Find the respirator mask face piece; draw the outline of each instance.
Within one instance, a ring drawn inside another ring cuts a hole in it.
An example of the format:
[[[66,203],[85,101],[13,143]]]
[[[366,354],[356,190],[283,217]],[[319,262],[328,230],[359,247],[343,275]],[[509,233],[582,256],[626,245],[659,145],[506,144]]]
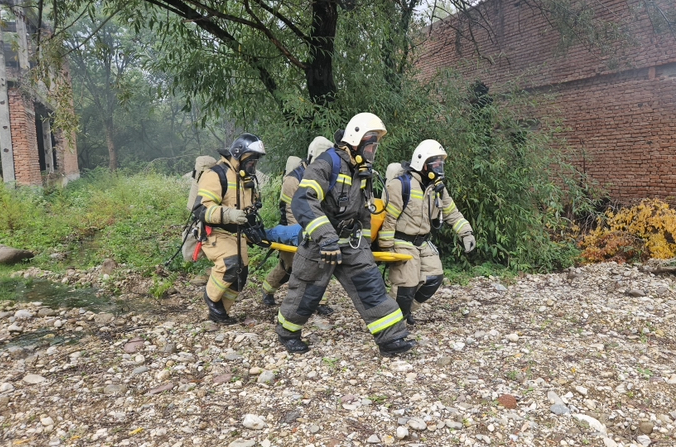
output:
[[[435,192],[440,192],[444,187],[443,181],[445,176],[444,171],[444,163],[445,157],[441,156],[436,156],[434,157],[430,157],[425,163],[425,173],[427,178],[434,186]]]
[[[354,156],[356,162],[359,167],[359,172],[361,177],[366,177],[371,175],[372,171],[372,164],[375,158],[375,157],[379,143],[380,133],[372,131],[365,133],[356,151],[355,158]]]
[[[239,174],[242,179],[242,183],[245,188],[252,188],[254,185],[254,180],[256,176],[256,169],[258,160],[258,156],[252,155],[240,161],[240,165]]]

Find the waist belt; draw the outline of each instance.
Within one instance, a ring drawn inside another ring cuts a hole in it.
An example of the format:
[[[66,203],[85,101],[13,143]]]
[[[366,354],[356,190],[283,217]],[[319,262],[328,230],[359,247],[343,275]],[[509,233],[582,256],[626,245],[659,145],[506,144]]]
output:
[[[228,224],[224,225],[208,225],[211,227],[218,229],[224,230],[231,233],[237,233],[238,231],[238,225],[234,224]]]
[[[396,231],[394,235],[395,239],[398,239],[413,243],[416,246],[420,246],[425,242],[429,241],[430,237],[430,233],[422,235],[414,235],[416,236],[406,234],[402,232]]]

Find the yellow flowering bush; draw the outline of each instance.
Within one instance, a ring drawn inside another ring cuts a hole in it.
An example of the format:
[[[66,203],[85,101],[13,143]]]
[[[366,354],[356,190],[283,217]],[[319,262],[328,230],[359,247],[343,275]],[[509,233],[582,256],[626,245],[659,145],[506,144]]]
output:
[[[650,258],[659,259],[668,259],[676,256],[676,211],[670,208],[668,204],[658,199],[645,199],[636,206],[622,208],[616,212],[609,210],[599,219],[597,228],[587,235],[580,244],[583,251],[581,256],[588,263],[599,262],[611,260],[620,262],[631,261],[643,261]]]

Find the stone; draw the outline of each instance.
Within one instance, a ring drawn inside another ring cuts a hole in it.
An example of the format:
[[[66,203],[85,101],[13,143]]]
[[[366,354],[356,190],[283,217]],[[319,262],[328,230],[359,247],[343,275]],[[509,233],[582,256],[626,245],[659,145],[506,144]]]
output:
[[[16,311],[14,315],[15,318],[19,320],[28,320],[34,317],[33,313],[25,309],[21,309],[17,311]]]
[[[94,320],[96,324],[101,325],[105,325],[109,324],[115,319],[115,315],[111,313],[100,313],[96,315],[95,314]]]
[[[134,338],[125,344],[123,348],[125,352],[130,353],[134,353],[138,351],[143,348],[145,342],[143,339],[139,338]]]
[[[245,414],[244,418],[242,423],[245,428],[256,430],[261,430],[268,426],[265,421],[260,417],[256,415],[252,414]]]
[[[648,421],[640,421],[638,427],[640,432],[646,435],[648,435],[652,433],[654,429],[654,425],[652,422]]]
[[[15,264],[22,261],[33,258],[34,254],[27,250],[18,249],[10,247],[4,245],[0,245],[0,264],[8,265]]]
[[[381,442],[380,438],[375,433],[368,438],[366,442],[370,444],[376,444]]]
[[[39,384],[45,382],[47,379],[42,376],[35,374],[28,374],[22,379],[24,383],[31,384]]]
[[[641,435],[636,438],[636,439],[639,444],[644,447],[648,447],[652,443],[651,438],[645,435]]]
[[[559,404],[555,404],[550,407],[550,411],[555,414],[560,415],[570,413],[570,409],[567,406]]]
[[[607,434],[607,430],[604,424],[592,417],[584,414],[572,414],[573,417],[581,421],[587,422],[592,429],[603,434]]]
[[[258,376],[257,381],[258,383],[262,383],[269,384],[275,381],[275,375],[273,371],[265,370]]]
[[[173,383],[169,382],[154,388],[149,391],[149,394],[153,395],[162,393],[166,391],[169,391],[173,389],[175,385]]]
[[[498,402],[503,406],[508,409],[515,409],[517,406],[517,402],[515,397],[511,395],[507,394],[503,394],[498,398]]]
[[[418,418],[410,418],[407,423],[407,424],[411,429],[421,431],[421,430],[425,430],[427,428],[427,424],[422,419]]]

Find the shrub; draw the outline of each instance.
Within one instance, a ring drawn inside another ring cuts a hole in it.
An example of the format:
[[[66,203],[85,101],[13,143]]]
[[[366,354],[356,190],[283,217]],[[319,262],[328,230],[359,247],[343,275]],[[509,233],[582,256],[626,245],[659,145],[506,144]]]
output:
[[[597,228],[585,237],[580,245],[584,250],[581,255],[584,260],[589,263],[611,260],[622,262],[633,262],[645,260],[649,258],[662,259],[668,259],[676,256],[676,211],[670,208],[668,204],[658,199],[647,199],[634,206],[622,208],[616,212],[609,210],[599,219]]]

